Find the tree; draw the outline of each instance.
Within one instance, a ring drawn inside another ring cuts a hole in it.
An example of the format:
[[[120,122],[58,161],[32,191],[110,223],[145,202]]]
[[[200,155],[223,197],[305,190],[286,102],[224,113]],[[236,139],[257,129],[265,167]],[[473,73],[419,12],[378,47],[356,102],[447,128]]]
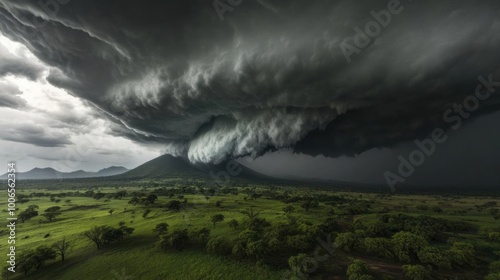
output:
[[[268,248],[263,240],[257,240],[259,241],[249,242],[247,245],[246,250],[246,254],[251,257],[253,257],[256,259],[260,259],[264,257],[268,252]]]
[[[34,266],[34,267],[37,271],[46,261],[55,259],[57,255],[55,250],[47,246],[43,245],[36,248],[32,255],[29,256],[29,258],[32,258]]]
[[[212,223],[213,221],[214,228],[217,222],[222,222],[224,220],[224,216],[221,214],[215,214],[217,215],[213,215],[211,218]]]
[[[334,242],[335,246],[346,252],[349,252],[354,249],[357,243],[357,238],[355,234],[351,232],[347,232],[345,233],[341,233],[337,235]]]
[[[319,204],[318,202],[314,200],[309,199],[305,201],[301,204],[301,207],[305,209],[306,211],[310,211],[308,210],[312,208],[316,208],[320,205]]]
[[[137,196],[133,196],[128,202],[128,204],[136,205],[137,204],[141,201],[140,200]]]
[[[156,225],[155,229],[152,230],[159,235],[167,234],[169,225],[167,223],[163,222]]]
[[[231,247],[223,236],[219,236],[209,240],[206,246],[207,252],[211,254],[226,255],[230,254],[231,252]]]
[[[476,261],[476,253],[473,245],[463,242],[455,242],[452,246],[448,251],[451,258],[452,263],[458,266],[458,267],[469,266],[474,266]]]
[[[370,270],[369,268],[364,261],[357,259],[356,259],[348,266],[347,271],[347,275],[349,280],[369,280],[374,279],[370,274]]]
[[[150,194],[145,198],[144,202],[146,206],[147,205],[154,204],[155,202],[158,198],[155,194]]]
[[[152,210],[151,209],[147,209],[143,212],[142,216],[144,219],[150,214]]]
[[[377,237],[375,238],[365,238],[364,240],[364,244],[365,248],[368,253],[376,254],[380,257],[389,258],[393,258],[394,256],[391,249],[392,248],[392,244],[390,239]]]
[[[233,219],[231,220],[230,220],[228,224],[229,224],[229,226],[235,229],[239,226],[239,222],[237,220]]]
[[[112,215],[115,210],[113,209],[111,209],[107,212],[111,215]]]
[[[437,248],[428,246],[419,251],[417,255],[419,260],[424,264],[433,266],[434,267],[440,269],[450,269],[451,267],[451,261],[447,253]]]
[[[67,238],[62,238],[64,239],[60,241],[53,244],[52,246],[56,251],[57,254],[61,256],[61,260],[64,262],[65,261],[65,257],[67,250],[73,245],[68,241],[65,239]]]
[[[18,215],[18,219],[23,223],[39,215],[39,213],[35,210],[39,208],[38,207],[37,205],[29,205],[27,209],[22,212]]]
[[[289,205],[287,206],[282,208],[282,209],[286,215],[289,215],[295,211],[295,208],[293,206]]]
[[[300,254],[296,256],[291,256],[288,260],[288,264],[292,273],[292,274],[295,278],[291,278],[293,279],[297,278],[300,279],[307,279],[307,275],[313,267],[313,263],[312,263],[308,261],[309,257],[305,254]]]
[[[181,206],[181,202],[177,200],[172,200],[167,203],[167,208],[171,210],[179,210]]]
[[[181,251],[184,249],[187,244],[189,240],[188,230],[186,229],[177,229],[172,232],[172,233],[165,235],[161,236],[160,240],[157,244],[158,247],[164,250],[165,250],[169,248],[173,248],[178,250]]]
[[[407,262],[411,261],[411,257],[415,258],[417,253],[424,247],[428,246],[428,242],[424,237],[408,232],[401,231],[395,234],[392,238],[392,246],[394,250],[395,255],[400,261]]]
[[[261,213],[253,210],[255,209],[252,206],[246,209],[241,211],[241,213],[246,215],[250,220],[254,219]]]
[[[211,232],[209,228],[204,227],[195,232],[196,237],[198,238],[201,243],[206,244],[210,235]]]
[[[106,241],[104,237],[105,233],[111,229],[113,229],[111,227],[107,226],[94,226],[88,231],[84,232],[84,236],[86,237],[95,244],[98,250],[100,250],[106,243]]]
[[[402,266],[405,277],[410,280],[424,280],[431,279],[431,275],[430,273],[424,266],[420,265],[404,265]]]
[[[51,222],[58,216],[62,214],[61,210],[60,212],[61,207],[57,206],[53,206],[46,209],[42,215],[43,216],[50,222]]]

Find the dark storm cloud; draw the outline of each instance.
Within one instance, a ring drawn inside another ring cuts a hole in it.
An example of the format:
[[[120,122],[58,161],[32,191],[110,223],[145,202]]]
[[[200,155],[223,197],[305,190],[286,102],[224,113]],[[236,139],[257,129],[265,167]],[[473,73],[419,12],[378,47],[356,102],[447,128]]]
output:
[[[114,133],[138,140],[165,143],[167,152],[186,155],[193,161],[206,162],[247,155],[257,156],[271,149],[286,147],[313,154],[337,155],[358,153],[371,147],[390,146],[410,138],[423,135],[433,127],[442,123],[442,114],[450,105],[473,93],[478,82],[477,77],[496,73],[494,80],[499,80],[500,57],[496,54],[500,39],[500,4],[496,1],[401,1],[401,10],[371,43],[358,54],[351,55],[352,63],[348,63],[340,46],[343,41],[353,45],[354,27],[364,28],[373,18],[371,11],[386,9],[389,1],[333,1],[323,0],[301,1],[244,1],[230,12],[225,12],[223,22],[210,1],[72,1],[43,7],[44,1],[28,1],[0,0],[0,29],[6,36],[24,43],[41,60],[57,69],[47,79],[53,84],[67,89],[105,111],[118,125],[112,128]],[[492,97],[481,105],[483,112],[497,109]]]
[[[1,134],[0,139],[16,142],[31,144],[36,146],[45,147],[62,147],[72,143],[67,136],[59,133],[55,133],[49,130],[31,123],[25,123],[19,122],[14,124],[8,129],[1,129]]]
[[[15,109],[27,107],[27,101],[22,98],[18,96],[23,93],[14,85],[9,83],[4,82],[0,82],[0,107],[7,107]]]

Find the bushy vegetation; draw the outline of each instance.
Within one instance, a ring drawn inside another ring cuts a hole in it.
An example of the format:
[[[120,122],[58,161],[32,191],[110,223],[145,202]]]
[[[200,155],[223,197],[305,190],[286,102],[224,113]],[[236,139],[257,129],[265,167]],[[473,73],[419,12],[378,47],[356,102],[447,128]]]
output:
[[[21,274],[10,275],[3,271],[2,278],[25,279],[52,279],[56,272],[69,279],[103,273],[112,278],[104,264],[112,264],[113,269],[133,268],[137,279],[140,270],[142,279],[202,279],[209,273],[216,275],[214,279],[281,279],[286,275],[300,279],[320,279],[334,275],[357,279],[452,279],[457,276],[473,279],[498,279],[500,268],[496,252],[500,252],[500,229],[495,218],[497,206],[493,198],[370,194],[321,191],[283,186],[230,185],[222,188],[193,180],[186,183],[171,181],[156,183],[145,182],[125,188],[95,186],[72,190],[24,190],[18,216],[24,239],[19,247],[17,267]],[[192,263],[212,270],[193,269]]]

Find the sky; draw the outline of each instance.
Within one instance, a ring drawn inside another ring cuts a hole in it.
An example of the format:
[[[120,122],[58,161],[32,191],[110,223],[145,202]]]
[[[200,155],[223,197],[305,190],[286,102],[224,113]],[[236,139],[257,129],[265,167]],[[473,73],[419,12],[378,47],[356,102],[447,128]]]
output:
[[[32,76],[20,75],[11,72],[0,75],[0,149],[1,157],[5,163],[13,161],[17,163],[19,171],[27,171],[37,167],[51,167],[60,171],[68,171],[81,170],[94,171],[111,166],[123,166],[132,168],[148,160],[161,154],[161,147],[157,145],[142,145],[125,138],[110,133],[113,124],[105,118],[101,117],[94,107],[88,105],[85,100],[73,96],[63,89],[54,86],[47,82],[46,78],[50,71],[50,67],[38,60],[24,45],[12,41],[0,34],[0,56],[2,60],[0,64],[3,68],[7,61],[16,66],[26,64],[34,69]]]
[[[39,166],[52,166],[61,171],[80,169],[92,171],[112,165],[121,165],[130,168],[164,153],[187,158],[190,162],[216,163],[235,158],[262,172],[272,175],[324,178],[363,182],[384,183],[388,179],[417,184],[481,184],[498,185],[500,178],[496,171],[499,166],[498,123],[500,67],[500,3],[492,0],[474,2],[462,0],[422,1],[354,1],[300,0],[278,1],[155,1],[141,2],[125,0],[91,1],[66,0],[30,1],[0,0],[0,97],[2,158],[18,160],[24,170]],[[402,159],[421,154],[415,141],[429,140],[437,129],[442,132],[434,150],[407,176],[398,168]]]

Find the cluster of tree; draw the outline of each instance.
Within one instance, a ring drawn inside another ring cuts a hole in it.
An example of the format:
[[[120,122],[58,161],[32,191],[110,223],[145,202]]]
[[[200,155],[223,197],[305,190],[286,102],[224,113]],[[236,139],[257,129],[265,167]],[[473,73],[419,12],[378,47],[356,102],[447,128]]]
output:
[[[428,241],[424,236],[408,232],[402,231],[395,234],[391,238],[377,237],[366,237],[364,230],[357,230],[354,232],[347,232],[338,234],[334,242],[336,247],[346,252],[350,252],[354,250],[363,251],[388,259],[396,259],[405,263],[409,263],[418,261],[424,265],[437,269],[450,269],[453,267],[471,267],[475,266],[476,260],[476,252],[473,245],[462,242],[454,242],[450,248],[446,250],[430,246]]]
[[[51,248],[45,245],[40,246],[35,249],[25,251],[21,253],[17,259],[18,261],[17,265],[18,269],[26,275],[30,271],[34,269],[37,270],[44,264],[48,261],[56,259],[58,255],[61,257],[61,261],[64,261],[67,253],[72,244],[64,238],[64,239],[60,241],[53,244]],[[12,276],[12,272],[7,269],[9,266],[3,268],[2,275],[2,279],[8,279]]]
[[[124,222],[120,222],[118,227],[113,227],[105,225],[106,226],[93,226],[89,231],[84,232],[84,236],[88,239],[95,244],[98,250],[102,249],[105,245],[119,241],[128,236],[132,234],[134,230],[134,228],[126,226]]]
[[[29,220],[39,215],[37,209],[40,208],[36,205],[29,205],[27,209],[23,211],[18,215],[18,219],[22,222],[24,223],[24,222]]]
[[[169,233],[168,231],[168,227],[165,223],[161,223],[156,226],[154,230],[160,234],[160,240],[156,244],[157,247],[163,250],[175,249],[181,251],[190,244],[195,245],[206,246],[210,235],[210,230],[204,227],[200,229],[195,229],[191,230],[185,229],[177,229]]]
[[[144,197],[134,195],[128,202],[130,204],[131,204],[135,205],[140,204],[148,206],[149,205],[153,205],[158,198],[155,194],[152,193]]]
[[[210,240],[207,245],[207,252],[222,255],[231,255],[235,258],[240,259],[263,260],[272,256],[275,260],[277,256],[285,257],[284,261],[298,253],[310,251],[316,243],[316,238],[322,230],[338,229],[338,226],[334,220],[328,219],[317,227],[305,221],[298,221],[296,218],[289,216],[287,223],[271,224],[262,218],[258,217],[258,213],[251,208],[244,210],[248,217],[243,223],[244,228],[239,234],[237,238],[232,240],[227,240],[222,237],[216,237]],[[231,220],[229,225],[237,228],[237,221]]]
[[[422,215],[416,217],[404,214],[397,214],[395,215],[383,214],[377,222],[366,225],[362,223],[355,224],[355,229],[365,230],[367,235],[371,237],[390,237],[395,233],[401,231],[406,231],[423,236],[427,239],[434,241],[439,241],[443,242],[446,240],[446,236],[445,232],[467,232],[476,228],[472,225],[462,221],[453,221]]]

